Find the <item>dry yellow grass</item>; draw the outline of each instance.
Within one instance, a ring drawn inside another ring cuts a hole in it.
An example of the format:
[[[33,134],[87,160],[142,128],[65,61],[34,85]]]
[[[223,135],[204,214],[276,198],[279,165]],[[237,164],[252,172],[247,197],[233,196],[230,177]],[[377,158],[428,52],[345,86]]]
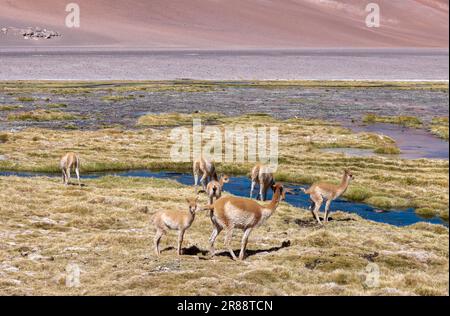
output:
[[[162,241],[163,254],[159,259],[153,255],[152,242],[154,232],[149,222],[152,213],[165,209],[186,209],[184,198],[194,196],[194,189],[166,180],[107,177],[94,180],[84,180],[85,187],[63,186],[57,178],[32,178],[0,177],[0,236],[2,240],[0,248],[0,295],[7,295],[424,295],[448,295],[448,266],[449,230],[441,225],[419,224],[402,228],[366,221],[357,216],[343,213],[332,214],[333,220],[325,228],[317,227],[309,212],[282,204],[267,223],[253,232],[249,241],[249,256],[245,262],[233,262],[226,254],[209,259],[206,253],[208,239],[212,226],[206,214],[200,212],[185,237],[185,255],[177,257],[173,248],[177,239],[174,232]],[[65,282],[67,264],[77,264],[81,270],[80,287],[66,287]],[[364,286],[367,265],[373,262],[380,268],[379,287]],[[241,232],[236,232],[232,247],[238,249]],[[221,253],[223,236],[219,237],[217,246]],[[202,195],[201,202],[206,204],[206,196]]]
[[[439,117],[433,119],[430,126],[430,129],[432,133],[448,141],[449,139],[449,118],[447,117]]]
[[[331,122],[296,119],[285,121],[279,121],[267,115],[258,114],[231,118],[217,118],[215,126],[231,126],[236,125],[251,126],[275,126],[279,128],[280,140],[279,148],[280,154],[279,160],[280,168],[275,177],[280,180],[307,184],[319,180],[338,180],[344,168],[352,169],[356,178],[346,195],[349,199],[368,202],[376,206],[398,208],[413,207],[430,210],[436,215],[448,218],[449,186],[448,179],[448,161],[424,159],[416,160],[405,160],[396,158],[372,157],[349,157],[342,154],[322,153],[319,148],[336,147],[346,147],[376,149],[385,147],[391,148],[395,146],[394,141],[388,137],[367,133],[354,133]],[[191,172],[191,163],[175,163],[170,160],[170,149],[172,144],[169,140],[170,129],[155,129],[147,128],[138,130],[109,129],[94,131],[80,131],[76,130],[56,131],[45,129],[28,129],[13,133],[5,133],[7,141],[0,147],[0,153],[8,159],[0,162],[0,170],[47,171],[58,171],[57,162],[61,154],[68,151],[78,152],[82,160],[82,171],[123,170],[145,168],[156,170],[165,169]],[[221,163],[219,170],[232,174],[247,174],[252,164]]]
[[[380,116],[373,114],[368,114],[363,118],[363,122],[370,124],[379,123],[385,123],[396,124],[404,126],[413,127],[419,127],[423,124],[422,123],[419,118],[412,116]]]
[[[142,116],[138,119],[137,126],[160,127],[166,127],[184,125],[188,125],[192,124],[193,119],[200,119],[204,122],[208,122],[215,121],[223,115],[215,113],[197,113],[193,114],[173,113],[163,113],[159,114],[149,114]]]
[[[79,118],[77,115],[72,114],[60,111],[47,110],[39,109],[39,110],[19,112],[11,114],[7,117],[9,121],[54,121],[69,120],[73,120]]]

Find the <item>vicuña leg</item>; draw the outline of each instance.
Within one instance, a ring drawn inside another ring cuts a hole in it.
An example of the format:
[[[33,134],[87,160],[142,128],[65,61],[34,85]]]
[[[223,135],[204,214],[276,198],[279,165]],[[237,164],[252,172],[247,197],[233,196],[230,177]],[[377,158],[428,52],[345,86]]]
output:
[[[327,222],[328,222],[329,213],[330,209],[331,199],[327,200],[325,207],[325,216],[324,221]]]
[[[63,167],[62,172],[62,178],[63,184],[66,184],[66,179],[67,177],[65,169]]]
[[[234,228],[232,227],[231,227],[227,229],[225,239],[225,243],[226,247],[228,250],[233,259],[233,260],[237,260],[237,258],[232,248],[231,244],[233,232]]]
[[[178,255],[181,255],[182,253],[182,242],[183,244],[184,235],[185,231],[184,230],[180,230],[178,236],[178,242],[177,251]]]
[[[156,255],[158,256],[160,255],[160,251],[159,246],[161,238],[164,234],[165,232],[162,230],[160,230],[158,229],[154,238],[154,242],[155,250]]]
[[[241,251],[240,249],[239,259],[242,260],[245,258],[245,253],[248,240],[250,234],[252,229],[251,228],[247,228],[244,233],[241,244]]]
[[[251,186],[250,194],[250,198],[251,200],[253,196],[253,192],[255,188],[256,182],[254,181],[252,181]]]
[[[320,222],[319,211],[323,201],[323,198],[318,194],[315,195],[312,195],[311,198],[314,202],[315,206],[312,212],[313,212],[313,214],[318,223],[322,225],[321,220]]]
[[[81,188],[80,175],[79,168],[77,167],[76,166],[75,171],[77,178],[78,184]]]
[[[220,233],[222,230],[223,229],[219,226],[215,225],[215,227],[214,227],[211,235],[209,240],[210,244],[210,255],[212,258],[215,254],[214,244],[217,237]]]

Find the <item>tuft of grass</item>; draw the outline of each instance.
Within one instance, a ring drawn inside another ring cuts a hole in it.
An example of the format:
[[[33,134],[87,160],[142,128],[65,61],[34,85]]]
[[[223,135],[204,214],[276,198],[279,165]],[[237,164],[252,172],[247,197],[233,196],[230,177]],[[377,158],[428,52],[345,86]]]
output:
[[[439,117],[437,118],[433,118],[433,119],[430,126],[430,131],[437,136],[443,139],[448,141],[449,139],[449,118],[447,117]]]
[[[49,108],[66,108],[67,106],[67,104],[61,103],[50,103],[46,104],[46,107]]]
[[[68,124],[64,126],[64,129],[69,130],[76,130],[79,128],[74,124]]]
[[[8,134],[2,133],[0,135],[0,143],[5,143],[7,142],[9,138]]]
[[[44,121],[55,121],[74,120],[80,117],[74,114],[59,111],[43,110],[35,110],[33,111],[21,112],[15,113],[8,115],[8,121],[35,121],[39,122]]]
[[[0,105],[0,111],[10,111],[18,109],[22,107],[21,105]]]
[[[32,97],[21,96],[17,98],[18,101],[23,102],[34,102],[36,99]]]
[[[106,96],[102,97],[102,100],[106,102],[118,102],[126,100],[131,100],[135,99],[134,95],[123,96],[121,95],[117,95],[113,96]]]
[[[422,123],[419,118],[412,116],[381,116],[374,114],[368,114],[363,118],[363,122],[369,124],[379,123],[383,123],[396,124],[409,127],[418,127],[422,126]]]
[[[416,214],[424,218],[432,218],[436,216],[436,211],[430,208],[424,207],[423,208],[419,208],[415,210]]]
[[[393,145],[388,145],[384,146],[375,148],[374,153],[381,154],[393,155],[397,155],[401,153],[400,149],[397,147]]]
[[[396,208],[401,209],[407,208],[410,204],[407,199],[399,198],[401,197],[389,196],[373,196],[368,198],[364,201],[364,202],[371,205],[382,208],[383,209],[392,209]]]
[[[164,126],[172,126],[189,125],[193,123],[193,119],[201,119],[203,124],[212,122],[222,117],[222,115],[215,113],[196,113],[192,114],[174,113],[162,113],[160,114],[150,114],[142,116],[138,119],[137,125],[140,126],[161,127]]]
[[[372,196],[372,192],[368,189],[366,187],[355,185],[351,185],[345,194],[345,198],[346,198],[353,201],[360,202],[364,201],[371,197]]]

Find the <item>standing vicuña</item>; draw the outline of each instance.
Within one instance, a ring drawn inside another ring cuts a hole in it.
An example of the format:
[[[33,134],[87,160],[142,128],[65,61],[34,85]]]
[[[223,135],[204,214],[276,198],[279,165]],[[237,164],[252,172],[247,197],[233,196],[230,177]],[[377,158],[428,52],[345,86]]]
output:
[[[348,187],[352,179],[354,178],[352,172],[348,170],[344,170],[344,174],[341,183],[338,185],[336,185],[324,182],[314,183],[310,188],[306,190],[302,188],[303,192],[310,195],[311,202],[311,210],[313,215],[320,225],[321,223],[319,215],[319,211],[324,199],[326,200],[324,222],[328,222],[329,210],[331,202],[339,197],[344,194]]]
[[[206,187],[208,182],[213,180],[213,179],[217,181],[217,175],[214,162],[206,159],[202,157],[202,158],[195,160],[193,164],[193,172],[195,181],[195,185],[197,188],[199,179],[199,175],[202,174],[200,181],[201,184],[202,182],[203,190],[206,191]]]
[[[189,212],[181,211],[167,210],[158,212],[153,216],[152,221],[156,228],[156,234],[154,239],[155,251],[157,256],[160,256],[159,244],[162,236],[167,233],[167,230],[178,230],[178,242],[177,251],[178,255],[181,255],[182,249],[182,244],[184,236],[185,231],[191,226],[195,218],[195,214],[198,209],[198,196],[194,199],[187,199],[189,207]]]
[[[206,192],[209,198],[209,203],[212,204],[215,198],[216,200],[220,198],[223,191],[223,188],[224,184],[229,182],[229,177],[226,175],[221,175],[220,179],[218,181],[214,180],[208,183],[207,189]]]
[[[251,182],[250,198],[252,198],[254,189],[256,184],[259,184],[259,197],[261,201],[266,201],[267,197],[267,193],[268,189],[273,187],[274,183],[275,183],[273,174],[270,167],[265,165],[260,164],[256,164],[252,169],[251,174]],[[258,195],[257,198],[258,200]]]
[[[75,170],[76,175],[77,177],[78,183],[81,187],[80,178],[80,174],[79,170],[80,166],[80,162],[79,158],[75,153],[71,152],[66,154],[61,158],[60,163],[60,167],[62,171],[62,179],[64,184],[68,186],[71,176],[71,170]]]
[[[211,210],[210,215],[214,228],[210,238],[210,248],[211,256],[215,255],[214,244],[216,239],[220,232],[224,229],[226,230],[225,244],[233,259],[237,259],[231,247],[231,241],[234,227],[244,231],[240,250],[239,259],[243,260],[245,255],[245,251],[248,239],[252,229],[261,225],[272,215],[278,206],[280,201],[285,198],[286,191],[281,184],[275,184],[273,188],[274,194],[271,202],[265,205],[261,205],[254,200],[230,196],[224,197],[215,201],[213,205],[209,205],[205,208]]]

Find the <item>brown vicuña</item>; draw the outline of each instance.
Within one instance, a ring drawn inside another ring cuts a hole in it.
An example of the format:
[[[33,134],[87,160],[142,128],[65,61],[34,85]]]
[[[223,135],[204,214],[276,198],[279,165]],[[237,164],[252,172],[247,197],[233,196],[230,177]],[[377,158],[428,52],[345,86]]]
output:
[[[194,199],[187,199],[189,207],[189,212],[183,211],[170,210],[160,211],[153,215],[152,221],[156,229],[156,232],[154,240],[155,252],[158,257],[160,255],[160,251],[159,246],[162,236],[166,234],[168,230],[178,230],[178,240],[177,251],[178,255],[182,255],[182,246],[184,235],[186,231],[192,224],[195,218],[195,214],[198,210],[198,204],[199,196]]]
[[[206,191],[206,187],[209,182],[213,180],[219,181],[218,180],[214,161],[209,161],[209,160],[202,157],[194,161],[193,166],[193,171],[195,184],[196,188],[198,185],[200,173],[202,176],[200,179],[200,183],[201,183],[204,191]]]
[[[223,188],[225,183],[229,183],[229,176],[227,175],[221,175],[221,176],[218,181],[214,180],[208,183],[206,192],[209,198],[209,203],[213,205],[214,197],[217,201],[217,199],[221,198],[222,192],[223,192]]]
[[[71,171],[74,170],[76,174],[78,182],[78,185],[81,186],[80,178],[80,174],[79,170],[80,166],[80,161],[78,155],[72,152],[70,152],[61,157],[60,162],[60,166],[62,173],[62,179],[64,184],[68,186],[71,176]]]
[[[320,225],[322,224],[319,216],[319,211],[322,204],[324,200],[326,200],[324,222],[328,222],[329,210],[331,202],[339,197],[345,193],[351,181],[354,177],[351,171],[346,169],[344,172],[341,183],[338,185],[331,184],[326,182],[321,182],[313,184],[308,190],[302,188],[303,192],[310,195],[311,202],[311,210],[313,215]]]
[[[251,182],[250,198],[252,198],[254,189],[257,183],[259,186],[259,195],[258,195],[261,201],[266,201],[267,197],[267,193],[268,189],[272,187],[275,183],[273,174],[270,167],[262,164],[256,164],[251,171]]]
[[[269,204],[261,205],[256,201],[249,199],[230,196],[223,197],[217,200],[212,204],[204,208],[211,210],[210,215],[214,227],[210,239],[210,252],[212,257],[215,254],[214,245],[216,238],[223,229],[226,231],[225,244],[233,259],[237,259],[231,247],[231,241],[234,228],[242,229],[244,232],[241,244],[239,259],[243,260],[245,255],[245,251],[250,233],[254,228],[263,224],[274,212],[278,206],[280,201],[285,198],[285,190],[282,184],[276,183],[273,188],[274,192],[272,200]]]

